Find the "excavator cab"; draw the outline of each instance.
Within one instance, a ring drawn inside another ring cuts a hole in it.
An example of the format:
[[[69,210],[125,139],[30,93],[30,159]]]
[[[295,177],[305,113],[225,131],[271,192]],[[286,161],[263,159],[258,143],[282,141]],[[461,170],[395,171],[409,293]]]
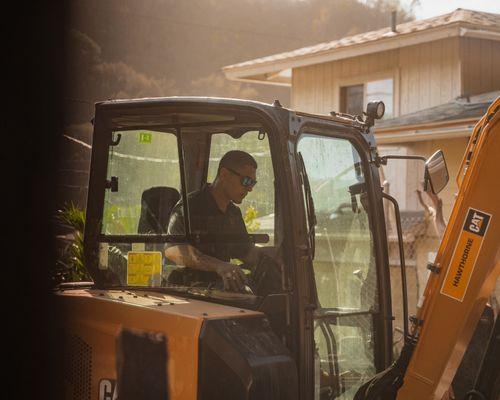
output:
[[[163,98],[109,101],[96,104],[91,169],[85,231],[85,262],[94,282],[76,287],[60,286],[60,304],[66,311],[66,335],[70,338],[68,352],[86,356],[68,365],[68,385],[68,393],[86,393],[82,398],[103,399],[116,395],[117,370],[115,340],[124,329],[161,333],[167,337],[169,395],[171,399],[253,398],[266,399],[352,399],[361,385],[392,362],[392,312],[384,212],[378,167],[380,162],[371,128],[382,106],[375,105],[365,118],[338,114],[327,116],[311,115],[287,110],[276,101],[273,105],[241,100],[208,98]],[[221,157],[230,150],[241,150],[251,154],[258,163],[256,184],[239,206],[248,234],[234,235],[196,230],[189,211],[189,195],[213,183]],[[231,262],[240,266],[246,277],[245,291],[225,290],[216,279],[202,280],[165,256],[164,246],[187,243],[202,249],[222,245],[238,246],[248,242],[261,249],[259,261],[251,267],[235,257]],[[168,233],[172,210],[183,199],[184,232]],[[438,157],[429,166],[430,176],[442,163]],[[83,361],[89,366],[81,373]]]

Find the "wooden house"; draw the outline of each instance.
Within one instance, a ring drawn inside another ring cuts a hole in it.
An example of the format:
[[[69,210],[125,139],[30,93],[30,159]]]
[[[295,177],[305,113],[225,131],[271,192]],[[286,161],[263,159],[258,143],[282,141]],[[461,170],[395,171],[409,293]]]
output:
[[[445,219],[449,216],[457,190],[456,175],[474,126],[494,99],[500,95],[500,15],[461,9],[457,9],[451,13],[427,19],[398,24],[392,23],[390,27],[223,67],[223,73],[231,80],[286,86],[291,87],[291,108],[309,113],[328,114],[332,111],[361,114],[370,100],[383,100],[386,105],[386,116],[375,124],[375,134],[381,154],[416,154],[429,156],[440,148],[444,151],[450,173],[450,182],[440,195]],[[423,164],[418,161],[398,161],[391,162],[384,170],[390,194],[397,198],[400,205],[405,234],[404,239],[408,267],[415,266],[413,276],[409,276],[410,304],[413,308],[426,280],[426,263],[432,259],[439,243],[439,237],[419,201],[417,193],[423,180]],[[390,265],[399,265],[396,234],[390,232]],[[393,271],[393,284],[398,287],[399,272]]]
[[[291,87],[291,108],[306,112],[328,114],[332,111],[360,114],[369,100],[380,99],[386,103],[386,117],[376,125],[375,133],[382,153],[431,155],[438,147],[444,150],[452,179],[442,195],[446,216],[450,211],[456,189],[454,179],[472,128],[487,107],[500,93],[500,15],[460,9],[451,13],[424,20],[413,21],[324,43],[223,67],[227,79]],[[391,182],[391,193],[397,197],[403,210],[415,210],[420,207],[415,191],[423,178],[422,168],[413,167],[412,163],[402,163],[395,168],[386,168],[387,179]]]

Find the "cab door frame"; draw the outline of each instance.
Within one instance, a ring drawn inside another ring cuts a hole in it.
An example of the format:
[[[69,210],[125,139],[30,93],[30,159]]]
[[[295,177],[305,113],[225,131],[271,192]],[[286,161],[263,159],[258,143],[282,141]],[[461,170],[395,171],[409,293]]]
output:
[[[348,140],[359,153],[362,163],[370,205],[369,221],[373,237],[378,289],[378,302],[379,308],[377,317],[373,318],[375,339],[375,367],[377,371],[381,371],[389,366],[392,361],[392,312],[390,282],[385,222],[382,199],[382,191],[378,169],[374,162],[376,154],[372,141],[371,132],[361,126],[357,128],[352,125],[338,123],[308,116],[292,113],[290,119],[290,134],[293,145],[293,158],[297,158],[297,145],[304,132],[315,133],[321,136]],[[299,373],[301,392],[300,399],[314,399],[314,332],[315,310],[319,307],[311,255],[307,238],[307,224],[304,216],[298,247],[302,249],[301,259],[304,270],[299,272],[297,279],[302,278],[304,282],[308,282],[308,286],[298,290],[307,301],[300,304],[300,316],[301,335]],[[297,175],[296,181],[299,181],[297,162],[292,162],[294,171],[293,175]],[[302,198],[302,190],[300,184],[297,188],[296,198]],[[305,206],[302,202],[300,206],[302,216],[306,215]]]

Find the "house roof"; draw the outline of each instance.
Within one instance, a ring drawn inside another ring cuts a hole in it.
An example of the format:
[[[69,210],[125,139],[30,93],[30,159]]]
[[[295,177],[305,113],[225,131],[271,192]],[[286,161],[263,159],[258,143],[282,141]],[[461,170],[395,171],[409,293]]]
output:
[[[500,41],[500,15],[490,13],[468,10],[459,8],[450,13],[427,19],[408,22],[397,25],[394,33],[390,27],[346,37],[339,39],[247,61],[227,66],[222,68],[227,78],[235,80],[258,81],[262,83],[289,84],[290,80],[290,74],[284,71],[291,68],[315,64],[412,45],[453,36],[481,37]]]
[[[433,107],[398,117],[380,121],[376,125],[379,129],[425,124],[439,122],[468,119],[478,119],[483,116],[493,101],[500,95],[500,91],[494,91],[474,96],[457,98],[453,101]]]
[[[474,126],[486,112],[488,108],[496,98],[500,97],[500,90],[467,97],[461,97],[450,102],[395,118],[375,122],[375,133],[378,143],[403,142],[425,140],[432,136],[432,139],[450,138],[459,137],[466,137],[470,135]]]

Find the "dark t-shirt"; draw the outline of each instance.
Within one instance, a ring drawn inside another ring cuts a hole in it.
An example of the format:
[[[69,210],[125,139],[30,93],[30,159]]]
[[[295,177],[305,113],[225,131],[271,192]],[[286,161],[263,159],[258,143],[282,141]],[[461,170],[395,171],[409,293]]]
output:
[[[248,235],[242,216],[240,208],[230,202],[225,213],[219,209],[215,200],[210,191],[210,185],[205,185],[201,190],[193,192],[188,195],[188,202],[191,230],[192,233],[215,235],[220,234],[243,238],[243,242],[233,243],[226,243],[222,240],[217,239],[212,243],[204,243],[194,244],[195,247],[203,253],[223,261],[229,262],[233,258],[243,258],[253,246]],[[184,212],[182,199],[173,207],[167,231],[168,235],[181,235],[185,234],[184,220]],[[219,276],[212,272],[196,271],[205,280],[213,280]],[[173,244],[167,244],[167,247],[175,245]]]

